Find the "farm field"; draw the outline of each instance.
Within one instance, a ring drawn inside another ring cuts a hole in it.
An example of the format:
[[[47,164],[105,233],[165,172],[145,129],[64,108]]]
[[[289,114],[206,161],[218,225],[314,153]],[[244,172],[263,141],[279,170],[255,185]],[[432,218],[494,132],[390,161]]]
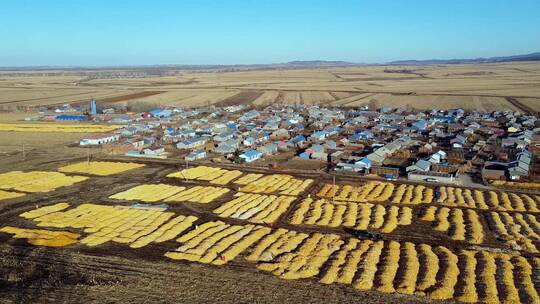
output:
[[[186,169],[160,162],[148,161],[142,166],[120,160],[102,160],[89,162],[55,161],[40,165],[39,170],[0,172],[0,177],[30,175],[37,186],[11,182],[0,194],[8,196],[0,202],[0,208],[5,211],[0,217],[1,282],[7,287],[0,297],[4,300],[16,295],[17,284],[2,278],[11,276],[23,281],[38,277],[66,286],[54,296],[69,298],[75,290],[84,296],[111,299],[106,287],[121,291],[137,285],[151,299],[168,288],[164,281],[189,283],[190,293],[184,285],[171,292],[179,299],[191,299],[200,303],[218,291],[223,299],[271,303],[278,299],[305,303],[335,295],[328,303],[429,303],[436,300],[442,303],[538,303],[540,288],[537,274],[540,269],[540,193],[439,186],[369,180],[336,179],[335,185],[329,175],[308,176],[292,171],[287,174],[238,166],[196,166]],[[74,174],[85,174],[85,182],[57,187],[58,181]],[[366,229],[382,237],[373,239],[352,233]],[[29,273],[20,272],[22,265],[43,265]],[[282,295],[271,296],[267,288],[270,284],[273,295],[278,289]],[[75,287],[67,283],[75,278],[81,282]],[[250,287],[251,293],[231,295]],[[25,194],[18,197],[9,197],[10,193]],[[147,277],[154,277],[156,282],[150,284]]]
[[[28,123],[24,124],[0,124],[0,131],[17,132],[50,132],[73,133],[101,133],[113,131],[121,127],[119,126],[106,125],[86,124],[47,124],[43,123],[39,124],[31,124]]]
[[[461,107],[470,110],[539,110],[540,98],[540,63],[516,63],[464,64],[459,65],[387,66],[372,66],[341,68],[225,71],[177,71],[175,76],[150,76],[138,78],[85,79],[74,71],[68,76],[54,76],[59,71],[52,71],[47,77],[29,73],[22,74],[5,71],[0,74],[0,108],[6,110],[39,105],[56,105],[86,101],[93,97],[100,103],[145,103],[150,105],[199,106],[214,104],[228,105],[245,103],[263,106],[274,103],[334,105],[338,106],[409,107],[420,109],[431,109],[435,107],[445,109]],[[518,103],[509,102],[506,98],[514,98]]]

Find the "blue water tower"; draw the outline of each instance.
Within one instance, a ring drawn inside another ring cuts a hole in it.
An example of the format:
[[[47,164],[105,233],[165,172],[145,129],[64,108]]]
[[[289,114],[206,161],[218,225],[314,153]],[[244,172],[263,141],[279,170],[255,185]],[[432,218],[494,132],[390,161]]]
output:
[[[97,111],[96,100],[94,99],[91,100],[91,106],[90,104],[91,111],[90,111],[92,115],[96,115],[97,113]]]

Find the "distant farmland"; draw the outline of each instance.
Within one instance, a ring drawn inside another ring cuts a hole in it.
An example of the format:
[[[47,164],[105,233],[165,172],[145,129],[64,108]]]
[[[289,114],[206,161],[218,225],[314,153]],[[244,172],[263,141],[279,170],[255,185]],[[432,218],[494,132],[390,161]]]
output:
[[[0,109],[10,109],[19,107],[52,105],[83,102],[95,97],[100,104],[142,102],[161,105],[182,106],[227,105],[244,103],[262,106],[278,103],[285,104],[315,104],[350,107],[366,106],[377,107],[386,106],[422,109],[446,109],[459,107],[471,110],[519,110],[523,112],[540,112],[540,63],[501,63],[495,64],[433,65],[417,66],[375,66],[340,68],[273,70],[221,71],[179,71],[173,75],[157,76],[89,79],[77,75],[62,76],[51,73],[18,74],[14,73],[0,73]]]

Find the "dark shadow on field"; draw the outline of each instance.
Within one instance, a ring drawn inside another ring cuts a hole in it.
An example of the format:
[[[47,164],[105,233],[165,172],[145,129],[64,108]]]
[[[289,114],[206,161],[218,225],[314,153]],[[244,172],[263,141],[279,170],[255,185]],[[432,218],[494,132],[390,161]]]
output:
[[[61,249],[56,248],[36,247],[26,244],[25,241],[18,240],[12,245],[5,245],[1,247],[0,270],[0,302],[27,303],[41,303],[45,302],[64,303],[68,300],[63,298],[64,293],[56,291],[62,288],[66,285],[70,285],[84,283],[84,278],[69,268],[72,263],[69,259],[67,255],[55,253]]]

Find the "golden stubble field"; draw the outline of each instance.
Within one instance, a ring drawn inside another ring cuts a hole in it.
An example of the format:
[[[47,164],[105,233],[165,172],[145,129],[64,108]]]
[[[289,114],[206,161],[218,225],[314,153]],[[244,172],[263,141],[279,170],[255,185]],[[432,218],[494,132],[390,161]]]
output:
[[[439,108],[444,109],[460,107],[471,110],[517,110],[535,112],[540,110],[540,63],[519,63],[403,66],[371,66],[343,68],[270,70],[218,71],[183,71],[174,76],[129,78],[91,79],[73,72],[66,76],[57,71],[49,73],[35,73],[22,75],[10,72],[0,73],[0,107],[5,110],[29,106],[54,105],[87,101],[92,97],[103,103],[122,103],[143,102],[154,105],[199,106],[212,104],[227,105],[250,103],[260,106],[277,103],[292,104],[317,104],[333,106],[387,106],[398,107],[405,106],[421,109]]]

